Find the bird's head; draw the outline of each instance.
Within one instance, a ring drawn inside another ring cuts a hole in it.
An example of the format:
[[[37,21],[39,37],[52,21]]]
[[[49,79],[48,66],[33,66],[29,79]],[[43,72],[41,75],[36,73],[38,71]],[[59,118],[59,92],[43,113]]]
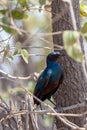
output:
[[[61,56],[60,52],[53,52],[49,54],[48,53],[47,59],[47,63],[50,62],[56,62],[59,57]]]

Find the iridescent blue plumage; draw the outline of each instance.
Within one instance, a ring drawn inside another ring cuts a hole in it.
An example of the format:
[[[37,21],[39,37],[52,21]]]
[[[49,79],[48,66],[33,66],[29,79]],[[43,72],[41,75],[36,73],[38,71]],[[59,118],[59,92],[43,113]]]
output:
[[[34,95],[38,98],[43,101],[46,99],[50,99],[52,95],[56,92],[59,87],[59,86],[63,79],[63,73],[62,69],[60,65],[57,61],[57,59],[62,55],[58,52],[54,52],[50,53],[47,57],[47,59],[46,63],[47,61],[47,66],[44,70],[40,75],[37,82],[36,87],[35,85]],[[39,102],[35,99],[34,98],[34,103],[38,105],[39,105]]]

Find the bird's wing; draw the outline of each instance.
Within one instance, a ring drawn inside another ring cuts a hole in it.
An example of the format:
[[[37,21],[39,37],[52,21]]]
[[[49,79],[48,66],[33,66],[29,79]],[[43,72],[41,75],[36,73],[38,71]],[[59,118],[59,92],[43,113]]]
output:
[[[48,98],[48,99],[56,92],[63,80],[64,75],[62,71],[60,72],[58,72],[57,77],[57,79],[52,82],[49,82],[51,83],[47,85],[44,89],[42,93],[42,100],[44,100]],[[58,73],[60,76],[61,77],[58,77]],[[55,77],[54,78],[55,80]]]
[[[34,93],[35,97],[36,95],[39,99],[41,95],[40,95],[46,86],[47,86],[52,73],[52,72],[49,68],[49,71],[48,69],[46,74],[44,74],[44,72],[41,74],[39,78],[35,87]]]

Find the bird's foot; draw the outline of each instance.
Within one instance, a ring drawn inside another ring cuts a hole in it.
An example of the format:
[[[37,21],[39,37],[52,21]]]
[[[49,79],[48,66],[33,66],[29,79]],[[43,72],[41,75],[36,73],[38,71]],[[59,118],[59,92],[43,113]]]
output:
[[[41,103],[40,104],[40,109],[43,110]],[[42,119],[44,119],[44,115],[42,115]]]

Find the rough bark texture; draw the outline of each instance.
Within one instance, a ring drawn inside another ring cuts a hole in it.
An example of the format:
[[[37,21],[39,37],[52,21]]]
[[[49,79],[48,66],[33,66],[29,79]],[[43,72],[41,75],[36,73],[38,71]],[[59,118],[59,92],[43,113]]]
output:
[[[59,89],[54,96],[55,102],[56,100],[57,105],[63,106],[67,106],[81,102],[84,100],[86,95],[85,90],[87,85],[82,66],[82,64],[78,63],[69,57],[68,56],[61,58],[59,61],[63,68],[64,72],[64,80],[62,84]],[[69,30],[73,29],[70,15],[69,6],[66,2],[65,4],[62,0],[54,0],[52,3],[52,22],[53,32],[65,30]],[[78,29],[80,28],[79,11],[79,0],[72,0],[75,13],[76,21],[77,21],[77,25]],[[85,122],[85,118],[71,118],[68,120],[70,120],[80,126],[83,126],[84,122]],[[54,44],[63,45],[62,36],[63,35],[59,35],[57,36],[53,36],[53,40]],[[67,127],[57,119],[56,118],[56,122],[57,128],[63,127]],[[77,109],[68,112],[78,113],[82,113],[84,109]],[[70,130],[70,128],[68,129]]]

